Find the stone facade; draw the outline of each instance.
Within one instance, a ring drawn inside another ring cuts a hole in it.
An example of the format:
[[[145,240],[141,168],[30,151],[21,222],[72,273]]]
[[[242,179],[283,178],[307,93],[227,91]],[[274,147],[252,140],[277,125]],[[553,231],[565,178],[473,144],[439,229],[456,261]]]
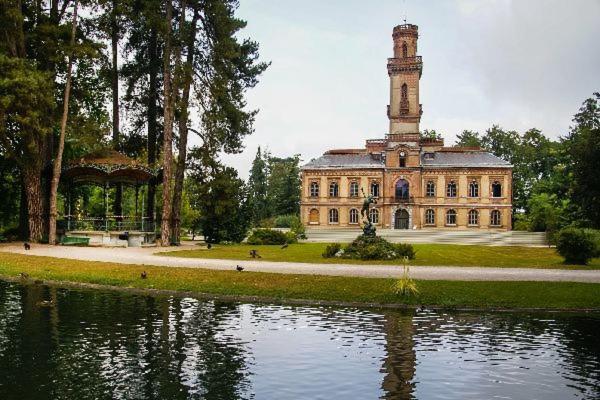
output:
[[[359,227],[362,220],[360,212],[364,194],[372,194],[378,199],[372,215],[375,224],[383,228],[406,229],[434,228],[449,229],[490,229],[511,230],[512,165],[478,148],[444,147],[443,139],[422,138],[419,132],[419,125],[422,109],[419,99],[419,81],[422,71],[422,59],[417,54],[418,27],[406,23],[393,29],[394,57],[388,60],[388,74],[390,78],[390,104],[387,111],[390,130],[384,139],[368,139],[364,148],[332,150],[302,166],[301,218],[305,225],[324,227]]]

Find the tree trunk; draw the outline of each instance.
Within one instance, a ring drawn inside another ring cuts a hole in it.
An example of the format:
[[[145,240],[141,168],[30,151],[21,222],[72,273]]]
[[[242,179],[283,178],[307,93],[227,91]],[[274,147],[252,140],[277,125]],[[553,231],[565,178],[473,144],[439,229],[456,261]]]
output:
[[[56,230],[57,208],[57,194],[61,171],[67,122],[71,84],[71,80],[73,59],[73,55],[69,55],[68,60],[66,80],[64,96],[63,111],[61,122],[61,127],[57,154],[53,164],[53,171],[51,184],[50,201],[49,230],[48,234],[49,244],[56,244]],[[74,5],[71,34],[71,47],[73,47],[75,42],[75,38],[77,19],[78,0],[75,0]]]
[[[172,178],[171,174],[172,166],[172,152],[173,118],[174,111],[173,102],[174,93],[173,95],[171,69],[171,45],[172,23],[172,5],[171,0],[167,0],[166,5],[166,18],[167,22],[164,49],[164,86],[164,112],[163,155],[163,186],[162,190],[163,196],[161,230],[161,246],[168,246],[170,243],[170,228],[172,204],[171,201],[171,184]]]
[[[111,21],[111,38],[112,60],[112,115],[112,138],[114,150],[119,151],[120,149],[119,143],[120,137],[119,104],[119,83],[118,60],[118,38],[117,9],[117,0],[112,0]],[[113,212],[116,216],[122,216],[122,203],[123,187],[121,183],[117,183],[115,197]]]
[[[42,200],[41,163],[33,162],[24,164],[22,170],[28,213],[28,218],[29,240],[33,242],[41,242],[43,235],[43,220],[42,216],[43,208]]]
[[[26,187],[24,181],[23,174],[21,171],[21,186],[20,195],[19,218],[19,235],[21,239],[25,240],[29,238],[28,217],[28,207],[27,200]]]
[[[178,126],[179,133],[178,156],[176,167],[173,197],[172,222],[172,231],[173,241],[179,245],[180,239],[182,197],[187,154],[188,130],[188,114],[190,92],[193,75],[194,47],[196,32],[196,24],[200,14],[195,10],[188,39],[187,48],[187,57],[184,69],[183,90],[179,111],[180,111]]]
[[[149,47],[149,87],[147,111],[147,124],[148,134],[147,157],[148,165],[153,168],[155,167],[157,158],[157,136],[158,126],[157,122],[158,112],[158,100],[157,98],[159,66],[157,36],[157,32],[156,27],[152,26],[150,34]],[[151,222],[154,222],[155,199],[156,191],[156,183],[153,179],[148,185],[146,216]]]

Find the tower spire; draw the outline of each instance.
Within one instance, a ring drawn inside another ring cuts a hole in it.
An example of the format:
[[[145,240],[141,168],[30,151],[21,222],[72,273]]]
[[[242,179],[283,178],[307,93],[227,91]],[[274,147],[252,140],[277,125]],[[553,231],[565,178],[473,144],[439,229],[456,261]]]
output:
[[[393,28],[394,56],[388,59],[387,69],[390,80],[390,104],[388,105],[389,133],[419,133],[419,125],[422,109],[419,99],[419,82],[422,72],[422,59],[417,54],[418,26],[404,23]]]

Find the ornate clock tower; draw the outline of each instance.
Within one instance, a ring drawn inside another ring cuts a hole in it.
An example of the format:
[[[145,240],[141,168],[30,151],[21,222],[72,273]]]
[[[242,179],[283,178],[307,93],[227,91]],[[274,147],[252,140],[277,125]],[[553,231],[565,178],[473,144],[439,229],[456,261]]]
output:
[[[419,99],[419,82],[422,72],[422,57],[417,55],[418,26],[410,24],[397,25],[393,30],[394,57],[388,59],[387,69],[390,80],[390,103],[387,111],[389,122],[389,134],[419,133],[419,125],[422,109]]]

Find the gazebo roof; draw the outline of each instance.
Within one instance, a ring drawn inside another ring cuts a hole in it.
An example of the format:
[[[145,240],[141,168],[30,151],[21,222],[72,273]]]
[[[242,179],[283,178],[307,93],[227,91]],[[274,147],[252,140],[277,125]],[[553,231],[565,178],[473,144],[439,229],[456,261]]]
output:
[[[145,164],[116,151],[112,150],[102,150],[84,156],[77,160],[74,160],[66,164],[63,168],[61,177],[73,183],[94,183],[98,184],[115,183],[135,184],[146,183],[158,177],[159,173],[158,169],[150,168]]]

